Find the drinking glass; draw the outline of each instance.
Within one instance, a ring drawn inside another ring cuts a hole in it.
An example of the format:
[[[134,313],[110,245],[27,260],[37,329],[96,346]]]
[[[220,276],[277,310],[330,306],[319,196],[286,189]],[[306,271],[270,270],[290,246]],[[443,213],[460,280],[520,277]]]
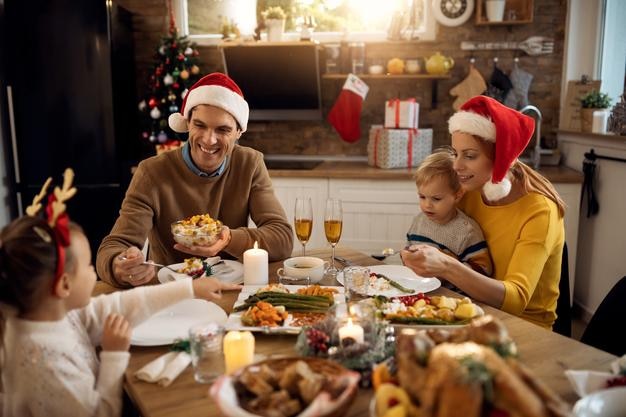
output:
[[[189,330],[191,361],[194,371],[194,377],[197,382],[202,383],[211,383],[218,377],[224,373],[223,340],[225,330],[224,327],[213,322],[204,322],[192,326]]]
[[[312,205],[311,198],[305,197],[298,197],[296,200],[295,205],[294,224],[297,238],[302,243],[302,256],[305,256],[305,246],[310,238],[312,231],[313,220],[312,211]]]
[[[338,270],[335,265],[335,248],[341,236],[342,230],[342,204],[340,199],[330,199],[326,200],[326,204],[324,220],[324,228],[327,241],[331,244],[332,250],[331,264],[327,271],[328,274],[336,277]]]

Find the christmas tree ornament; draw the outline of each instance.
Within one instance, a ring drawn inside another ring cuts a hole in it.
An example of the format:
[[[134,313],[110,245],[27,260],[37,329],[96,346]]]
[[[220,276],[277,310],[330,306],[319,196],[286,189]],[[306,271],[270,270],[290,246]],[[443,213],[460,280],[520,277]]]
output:
[[[178,106],[177,106],[174,104],[169,107],[169,111],[170,113],[174,113],[178,111],[179,110]]]
[[[195,75],[199,74],[200,70],[198,66],[197,65],[193,65],[191,68],[191,73]]]
[[[151,118],[156,120],[160,118],[161,114],[160,109],[159,111],[158,107],[154,107],[151,111],[150,114]]]
[[[140,111],[144,111],[146,109],[147,105],[147,104],[145,100],[143,100],[138,104],[138,108]]]
[[[166,57],[165,64],[166,65],[170,65],[170,63],[171,61],[169,57],[167,59]]]
[[[161,104],[166,104],[166,98],[162,98],[161,100]]]
[[[156,107],[157,105],[157,101],[155,97],[151,97],[148,102],[149,107],[152,109]]]
[[[183,54],[181,53],[179,54],[178,54],[177,58],[179,61],[183,61],[185,58]]]
[[[180,72],[178,68],[179,67],[175,68],[173,72],[172,71],[172,75],[174,78],[178,78],[180,74]]]
[[[369,88],[362,80],[353,74],[349,74],[337,99],[330,111],[327,118],[329,122],[339,134],[343,140],[351,143],[356,142],[361,136],[360,119],[363,102],[368,92]]]
[[[147,131],[143,131],[145,132],[142,132],[142,138],[144,139],[148,139],[150,135],[149,134]]]
[[[157,137],[153,134],[149,136],[149,141],[152,143],[156,143],[157,139]]]
[[[160,54],[161,55],[165,55],[165,46],[163,45],[161,46],[160,46],[158,50]]]
[[[184,70],[180,72],[180,78],[184,80],[188,79],[189,77],[189,72],[186,70]]]
[[[193,54],[193,49],[191,47],[187,47],[184,52],[184,54],[188,56]]]
[[[174,102],[176,100],[177,96],[175,94],[171,93],[167,97],[169,101]]]
[[[159,129],[164,130],[168,128],[167,119],[165,118],[161,118],[159,121]]]
[[[198,50],[195,50],[194,48],[193,55],[194,56],[198,56],[199,54]]]
[[[177,82],[176,82],[172,84],[172,88],[177,90],[178,89],[180,88],[180,84]]]
[[[171,48],[173,49],[177,49],[178,47],[177,43],[176,42],[172,42]]]
[[[159,66],[155,70],[155,74],[158,78],[159,77],[162,75],[163,68]]]
[[[162,130],[158,133],[157,137],[157,141],[160,143],[164,143],[166,142],[168,138],[166,133]]]
[[[166,86],[172,85],[174,81],[174,79],[172,75],[168,73],[168,75],[167,73],[163,79],[163,84]]]
[[[484,79],[478,70],[471,64],[467,77],[449,91],[450,95],[458,97],[454,101],[452,106],[455,111],[459,110],[462,104],[474,96],[482,94],[487,88],[487,85]]]

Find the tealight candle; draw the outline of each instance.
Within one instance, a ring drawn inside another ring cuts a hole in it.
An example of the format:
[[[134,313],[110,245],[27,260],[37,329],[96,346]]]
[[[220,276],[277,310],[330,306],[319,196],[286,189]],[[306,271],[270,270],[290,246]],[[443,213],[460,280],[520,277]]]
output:
[[[226,374],[230,374],[239,369],[250,364],[254,361],[254,357],[255,339],[251,332],[247,331],[230,331],[224,336],[223,345],[225,364],[225,370]]]
[[[363,343],[364,339],[364,330],[361,326],[357,324],[353,324],[352,320],[353,319],[349,318],[347,324],[339,328],[338,330],[340,342],[343,342],[344,339],[349,338],[353,339],[357,343]]]
[[[254,248],[245,251],[243,256],[244,270],[244,285],[264,285],[268,284],[268,251],[258,248],[258,242],[254,242]]]

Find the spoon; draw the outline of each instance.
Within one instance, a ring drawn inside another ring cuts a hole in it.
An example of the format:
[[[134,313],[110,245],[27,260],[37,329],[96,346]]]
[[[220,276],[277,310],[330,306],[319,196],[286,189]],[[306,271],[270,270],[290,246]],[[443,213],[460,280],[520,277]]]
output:
[[[389,248],[384,248],[381,252],[381,254],[376,254],[370,255],[374,258],[380,261],[382,261],[388,257],[393,255],[397,253],[393,248],[387,247]]]

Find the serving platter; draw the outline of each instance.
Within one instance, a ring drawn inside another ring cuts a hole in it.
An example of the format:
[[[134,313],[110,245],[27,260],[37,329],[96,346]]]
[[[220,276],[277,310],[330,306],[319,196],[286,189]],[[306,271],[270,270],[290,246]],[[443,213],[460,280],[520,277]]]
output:
[[[247,326],[242,323],[242,317],[246,311],[233,311],[228,317],[224,326],[228,330],[244,330],[256,332],[286,334],[299,334],[302,326],[298,325],[293,313],[289,313],[283,324],[279,326],[269,327],[271,326]],[[264,287],[263,285],[244,285],[233,307],[235,308],[245,304],[245,300],[251,295],[255,294],[258,290]],[[334,303],[336,304],[345,301],[344,288],[336,286],[320,286],[323,288],[331,288],[337,291],[334,295]],[[298,289],[302,289],[308,287],[301,285],[281,285],[291,293],[296,293]],[[306,316],[308,313],[296,313],[296,315],[302,315]],[[310,313],[313,314],[320,314],[318,313]]]

